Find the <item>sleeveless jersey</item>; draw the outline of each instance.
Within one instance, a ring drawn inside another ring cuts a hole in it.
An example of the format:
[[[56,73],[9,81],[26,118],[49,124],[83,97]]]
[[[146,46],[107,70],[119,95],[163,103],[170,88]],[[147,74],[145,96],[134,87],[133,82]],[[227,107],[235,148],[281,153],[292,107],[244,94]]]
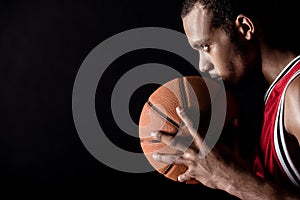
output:
[[[292,161],[289,153],[287,149],[285,140],[286,134],[284,126],[283,114],[285,93],[288,86],[300,73],[300,56],[298,56],[289,63],[273,82],[265,94],[264,100],[265,102],[263,126],[262,129],[260,143],[258,151],[254,161],[254,172],[262,178],[268,178],[282,184],[291,183],[296,187],[300,187],[300,169],[297,169]]]

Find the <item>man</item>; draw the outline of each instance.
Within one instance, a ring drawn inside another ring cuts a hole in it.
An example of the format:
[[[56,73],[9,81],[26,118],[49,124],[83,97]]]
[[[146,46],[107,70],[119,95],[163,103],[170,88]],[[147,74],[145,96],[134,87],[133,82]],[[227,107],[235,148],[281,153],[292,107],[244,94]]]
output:
[[[250,1],[240,0],[187,0],[184,4],[182,12],[183,27],[190,44],[200,55],[199,68],[201,72],[209,74],[212,78],[221,80],[232,85],[240,85],[254,71],[259,68],[270,86],[265,96],[265,102],[264,119],[260,139],[257,143],[258,147],[251,170],[247,170],[235,159],[231,159],[218,144],[210,151],[203,141],[193,124],[182,108],[177,108],[177,112],[194,138],[194,143],[186,150],[184,145],[179,142],[172,143],[173,137],[158,131],[152,133],[153,137],[179,150],[177,155],[168,155],[154,154],[153,158],[160,162],[186,165],[189,169],[177,178],[181,183],[194,179],[211,188],[223,190],[241,199],[300,199],[299,193],[300,189],[300,150],[299,146],[300,132],[300,61],[298,44],[292,34],[296,32],[287,27],[283,27],[286,22],[296,19],[275,10],[289,3],[279,5],[277,1],[263,2],[269,7],[264,7],[255,0]],[[294,14],[293,10],[286,14]]]

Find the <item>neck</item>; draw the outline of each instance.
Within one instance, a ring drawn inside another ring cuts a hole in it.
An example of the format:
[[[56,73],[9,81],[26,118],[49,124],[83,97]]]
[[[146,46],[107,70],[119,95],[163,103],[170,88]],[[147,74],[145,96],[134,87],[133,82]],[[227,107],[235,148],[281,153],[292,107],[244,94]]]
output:
[[[262,71],[268,83],[271,84],[285,67],[286,67],[289,62],[297,56],[293,53],[288,51],[281,51],[268,48],[265,48],[262,52]]]

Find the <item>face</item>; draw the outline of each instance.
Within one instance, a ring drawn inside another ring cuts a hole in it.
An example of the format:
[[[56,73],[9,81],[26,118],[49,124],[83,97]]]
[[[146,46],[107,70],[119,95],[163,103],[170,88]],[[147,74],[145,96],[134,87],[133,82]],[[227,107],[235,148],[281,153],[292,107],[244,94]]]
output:
[[[207,13],[199,4],[196,4],[192,11],[188,15],[183,18],[183,25],[185,33],[192,48],[199,52],[199,67],[200,71],[209,74],[212,78],[225,81],[234,84],[238,83],[243,77],[246,72],[251,66],[248,66],[252,63],[249,60],[251,56],[247,55],[246,48],[240,48],[240,45],[235,45],[238,43],[233,43],[228,35],[223,30],[210,28],[210,21],[211,17]],[[238,42],[244,42],[242,40]]]

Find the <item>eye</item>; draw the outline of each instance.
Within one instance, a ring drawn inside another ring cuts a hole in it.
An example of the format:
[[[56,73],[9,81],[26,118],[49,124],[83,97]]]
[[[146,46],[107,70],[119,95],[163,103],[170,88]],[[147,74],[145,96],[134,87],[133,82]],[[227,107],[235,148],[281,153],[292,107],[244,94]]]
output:
[[[201,44],[200,47],[202,50],[208,52],[209,50],[209,46],[210,48],[209,44],[208,44],[204,43],[206,44]]]

